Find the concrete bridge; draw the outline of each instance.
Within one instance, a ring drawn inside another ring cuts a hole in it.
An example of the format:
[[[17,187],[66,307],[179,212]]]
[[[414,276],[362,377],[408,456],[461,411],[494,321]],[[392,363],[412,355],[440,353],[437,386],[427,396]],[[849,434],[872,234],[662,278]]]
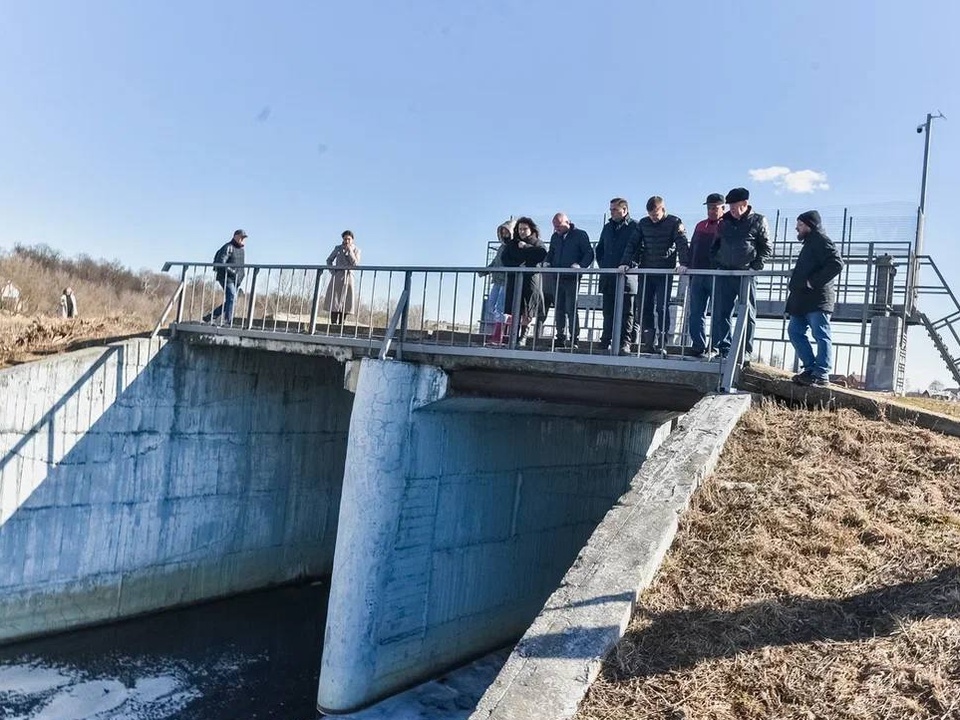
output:
[[[9,640],[124,617],[306,577],[332,577],[318,704],[327,713],[352,711],[525,636],[476,717],[560,717],[573,712],[603,653],[622,631],[638,589],[653,576],[687,501],[750,398],[735,393],[745,326],[742,306],[727,359],[698,360],[676,342],[683,326],[663,333],[664,352],[618,356],[600,348],[585,291],[583,342],[576,352],[558,350],[549,328],[530,346],[491,347],[481,332],[483,269],[367,268],[355,271],[359,310],[346,324],[333,324],[323,304],[323,267],[252,266],[232,324],[218,327],[201,320],[221,299],[209,265],[182,265],[171,339],[136,340],[0,371],[4,403],[0,411],[0,639]],[[580,271],[582,288],[611,271]],[[548,279],[574,271],[545,270]]]

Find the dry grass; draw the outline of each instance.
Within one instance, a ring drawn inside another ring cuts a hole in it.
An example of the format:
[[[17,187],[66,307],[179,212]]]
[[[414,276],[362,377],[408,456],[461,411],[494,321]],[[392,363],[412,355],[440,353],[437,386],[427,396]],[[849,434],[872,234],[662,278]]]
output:
[[[34,360],[44,356],[72,350],[102,341],[144,332],[152,328],[150,322],[145,319],[127,315],[93,318],[64,319],[39,316],[32,318],[0,314],[0,368]]]
[[[897,402],[907,405],[935,412],[953,417],[960,417],[960,403],[943,400],[935,398],[913,397],[897,397]]]
[[[728,444],[717,470],[698,495],[653,585],[643,594],[627,634],[609,659],[577,717],[581,720],[621,718],[865,718],[960,718],[960,440],[905,426],[865,418],[852,411],[803,411],[767,403],[747,414]]]

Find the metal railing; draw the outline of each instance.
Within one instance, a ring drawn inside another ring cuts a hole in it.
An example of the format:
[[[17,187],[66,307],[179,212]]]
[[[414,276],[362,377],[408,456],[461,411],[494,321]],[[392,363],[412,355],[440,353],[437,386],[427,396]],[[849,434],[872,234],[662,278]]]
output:
[[[247,265],[239,283],[217,282],[217,272],[231,267],[171,260],[163,269],[180,268],[180,284],[166,311],[176,304],[176,328],[231,334],[296,336],[304,341],[346,346],[383,358],[412,353],[546,359],[565,362],[624,365],[716,374],[718,389],[731,390],[744,353],[747,290],[754,278],[777,279],[781,272],[691,271],[683,277],[709,276],[710,297],[716,297],[718,282],[737,294],[736,321],[722,347],[724,357],[713,357],[711,322],[706,320],[705,354],[695,356],[688,342],[687,281],[683,281],[679,303],[669,290],[677,277],[673,270],[634,269],[625,274],[615,269],[498,268],[507,280],[502,289],[507,303],[498,306],[489,281],[490,268],[364,266],[351,268],[316,265]],[[554,304],[560,298],[572,312],[560,312]],[[636,316],[623,337],[621,332],[632,311]],[[560,331],[574,319],[577,333]],[[606,295],[608,323],[605,335],[603,304]],[[635,280],[637,293],[626,292]],[[233,309],[228,308],[229,295],[233,295]]]

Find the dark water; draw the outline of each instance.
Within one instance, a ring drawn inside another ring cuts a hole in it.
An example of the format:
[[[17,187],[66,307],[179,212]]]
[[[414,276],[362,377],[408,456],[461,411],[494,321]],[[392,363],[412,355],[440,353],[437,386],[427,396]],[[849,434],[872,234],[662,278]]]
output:
[[[165,720],[235,720],[239,718],[306,720],[316,718],[315,704],[328,592],[327,583],[262,591],[226,600],[8,646],[0,647],[0,718],[22,720]]]
[[[0,717],[4,720],[244,720],[251,719],[314,720],[316,696],[329,587],[326,583],[276,589],[0,648]],[[348,717],[352,720],[466,720],[505,662],[510,650],[505,649]]]

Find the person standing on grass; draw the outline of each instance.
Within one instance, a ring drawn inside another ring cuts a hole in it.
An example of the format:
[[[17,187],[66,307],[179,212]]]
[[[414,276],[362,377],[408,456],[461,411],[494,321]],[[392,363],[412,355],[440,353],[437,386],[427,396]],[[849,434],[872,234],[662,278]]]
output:
[[[235,301],[244,276],[244,255],[245,241],[248,236],[243,229],[239,229],[234,232],[232,239],[223,245],[217,252],[213,262],[219,266],[214,268],[217,282],[224,290],[224,302],[202,318],[204,322],[211,322],[222,317],[225,324],[231,325],[233,320]]]
[[[76,297],[71,287],[68,287],[64,289],[60,299],[60,315],[64,318],[76,318],[78,315],[78,307]]]
[[[789,282],[789,293],[786,303],[786,311],[789,316],[788,335],[804,370],[792,378],[795,383],[808,386],[824,386],[829,384],[829,375],[832,368],[832,343],[830,318],[835,306],[835,279],[843,269],[843,262],[832,240],[823,232],[820,214],[814,209],[798,215],[796,226],[797,237],[803,243]],[[818,350],[815,356],[807,334],[809,328]]]
[[[594,260],[594,251],[587,233],[574,225],[565,213],[557,213],[552,220],[554,232],[551,238],[546,260],[548,266],[556,268],[589,268]],[[570,332],[570,348],[576,348],[579,336],[579,326],[577,310],[577,300],[580,276],[572,274],[552,275],[547,274],[548,282],[555,291],[555,306],[556,348],[564,348],[567,344],[566,334],[568,324]]]

